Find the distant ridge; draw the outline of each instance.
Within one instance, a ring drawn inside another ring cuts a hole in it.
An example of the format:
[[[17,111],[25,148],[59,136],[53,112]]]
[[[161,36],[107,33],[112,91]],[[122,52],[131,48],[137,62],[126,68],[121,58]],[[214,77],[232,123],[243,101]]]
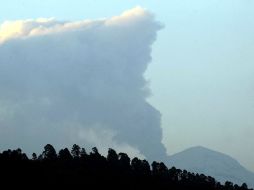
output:
[[[226,181],[230,181],[239,185],[246,183],[249,187],[254,188],[254,173],[248,170],[241,165],[238,161],[231,157],[225,154],[215,151],[209,149],[201,146],[192,147],[185,150],[181,152],[175,154],[169,157],[169,159],[167,163],[169,167],[174,165],[176,168],[185,169],[192,172],[201,173],[212,176],[217,180],[223,183]]]

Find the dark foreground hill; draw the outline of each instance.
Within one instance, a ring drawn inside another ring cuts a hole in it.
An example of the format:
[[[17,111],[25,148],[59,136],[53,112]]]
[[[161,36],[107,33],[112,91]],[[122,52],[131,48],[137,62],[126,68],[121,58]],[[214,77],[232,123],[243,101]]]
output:
[[[0,185],[6,189],[16,186],[28,189],[29,186],[35,189],[43,187],[49,189],[52,187],[73,189],[78,186],[81,189],[165,189],[178,190],[182,189],[211,190],[248,190],[247,184],[235,185],[229,181],[222,185],[212,177],[199,174],[191,173],[187,171],[174,168],[169,169],[161,162],[154,162],[150,165],[146,160],[141,160],[137,158],[131,160],[125,152],[117,154],[113,149],[109,149],[107,157],[102,156],[95,147],[88,155],[84,149],[82,149],[77,145],[73,145],[71,152],[66,148],[61,150],[57,154],[53,146],[49,144],[44,147],[43,153],[37,157],[34,153],[31,160],[20,149],[3,151],[0,155]]]

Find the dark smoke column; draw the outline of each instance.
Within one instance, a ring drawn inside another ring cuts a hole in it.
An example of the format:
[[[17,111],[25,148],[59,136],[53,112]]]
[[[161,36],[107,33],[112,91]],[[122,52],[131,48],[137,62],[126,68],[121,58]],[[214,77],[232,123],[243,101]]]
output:
[[[118,137],[127,141],[131,145],[138,148],[141,152],[150,162],[155,160],[160,161],[166,161],[167,159],[166,151],[164,146],[161,142],[162,138],[162,131],[160,127],[160,123],[161,117],[160,113],[154,108],[150,105],[145,102],[139,107],[133,106],[132,112],[126,113],[127,117],[124,117],[123,120],[128,122],[122,123],[122,125],[128,125],[121,132]]]

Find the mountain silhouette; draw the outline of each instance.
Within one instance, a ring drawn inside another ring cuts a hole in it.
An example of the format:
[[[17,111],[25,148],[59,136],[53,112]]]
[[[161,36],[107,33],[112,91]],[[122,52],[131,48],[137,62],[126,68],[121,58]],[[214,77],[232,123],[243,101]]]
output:
[[[254,188],[254,173],[248,170],[241,165],[238,161],[231,157],[225,154],[215,151],[209,149],[201,146],[192,147],[183,151],[170,156],[168,162],[167,161],[168,166],[175,166],[176,168],[185,169],[191,172],[204,173],[202,174],[213,176],[217,180],[223,183],[226,181],[230,181],[237,184],[247,183],[248,186]]]

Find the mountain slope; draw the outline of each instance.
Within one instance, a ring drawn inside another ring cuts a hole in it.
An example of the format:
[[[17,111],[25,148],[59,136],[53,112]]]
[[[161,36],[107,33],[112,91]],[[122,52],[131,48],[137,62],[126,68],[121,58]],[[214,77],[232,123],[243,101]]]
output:
[[[167,162],[168,166],[175,166],[176,168],[185,169],[191,172],[203,173],[203,174],[212,176],[217,180],[223,183],[226,181],[230,181],[237,184],[241,185],[242,183],[246,183],[249,187],[254,188],[254,174],[246,169],[237,161],[229,156],[222,153],[218,152],[199,146],[197,147],[193,147],[185,150],[179,153],[173,155],[169,157],[169,161]]]

